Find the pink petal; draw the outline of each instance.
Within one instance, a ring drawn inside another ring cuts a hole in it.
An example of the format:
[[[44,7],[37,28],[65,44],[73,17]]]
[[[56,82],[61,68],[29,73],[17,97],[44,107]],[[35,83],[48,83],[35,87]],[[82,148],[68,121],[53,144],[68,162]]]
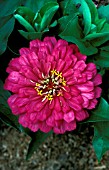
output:
[[[39,102],[37,99],[36,104],[37,105],[33,108],[37,111],[41,111],[42,108],[44,108],[47,102],[47,100],[46,100],[43,102],[39,100]]]
[[[81,94],[83,96],[89,99],[93,99],[95,96],[94,91],[90,91],[92,92],[85,93],[85,92]]]
[[[87,108],[89,105],[89,99],[87,97],[83,96],[82,95],[83,101],[83,105],[82,103],[83,108]]]
[[[75,56],[76,55],[79,61],[80,60],[86,61],[87,56],[84,55],[79,52],[76,52]]]
[[[50,109],[49,111],[49,108],[47,104],[46,104],[44,108],[43,106],[43,108],[39,113],[38,111],[37,118],[38,120],[42,121],[46,120],[49,115],[50,117],[51,111]]]
[[[96,99],[92,99],[90,102],[88,107],[86,108],[89,109],[94,109],[98,102]]]
[[[46,41],[50,42],[48,41],[52,42],[53,46],[55,46],[57,42],[56,38],[54,37],[45,37],[44,39],[45,43]]]
[[[32,70],[32,69],[27,66],[22,66],[19,72],[21,74],[25,76],[26,78],[36,82],[38,81],[38,77],[36,76]]]
[[[29,48],[21,48],[19,51],[20,55],[27,54],[31,51],[30,50]]]
[[[57,134],[64,134],[66,130],[65,131],[65,127],[62,122],[61,125],[53,128],[53,131]]]
[[[56,62],[60,59],[60,51],[58,50],[53,50],[52,55],[53,55]]]
[[[65,99],[70,99],[71,98],[71,94],[69,92],[63,91],[63,95]]]
[[[55,120],[62,120],[63,118],[63,112],[62,111],[58,112],[54,110],[53,112]]]
[[[95,98],[99,98],[101,95],[102,89],[100,87],[96,87],[95,90]]]
[[[65,121],[63,122],[65,123],[63,123],[66,131],[71,131],[76,129],[76,121],[74,121],[76,120],[72,121],[69,123]]]
[[[30,123],[29,122],[28,128],[32,129],[30,130],[34,132],[35,132],[39,130],[39,123],[34,123],[36,124]]]
[[[49,108],[51,109],[55,109],[54,108],[55,103],[53,99],[49,104]]]
[[[20,58],[14,58],[16,59],[12,59],[9,64],[9,65],[6,70],[7,73],[11,73],[12,71],[16,71],[20,70],[21,64],[20,66],[19,59]]]
[[[64,60],[66,56],[66,51],[67,47],[66,46],[62,46],[61,48],[60,46],[60,58]]]
[[[55,105],[54,107],[56,111],[61,111],[61,106],[60,101],[58,97],[57,96],[54,100],[56,101],[54,101]]]
[[[92,72],[93,74],[94,77],[97,73],[96,65],[93,63],[88,63],[87,66],[86,70]]]
[[[77,121],[82,121],[87,118],[89,117],[89,115],[87,111],[83,110],[80,111],[75,113],[75,118],[76,116]]]
[[[82,109],[81,105],[77,104],[75,101],[74,99],[73,101],[73,97],[71,100],[68,100],[68,103],[70,107],[76,111],[80,111]]]
[[[71,66],[74,66],[77,61],[77,57],[73,54],[71,55],[70,56],[70,57],[72,61],[73,65]],[[67,62],[67,61],[66,60],[66,62]]]
[[[77,88],[82,92],[89,92],[93,90],[94,88],[93,82],[89,81],[83,84],[76,85]]]
[[[70,107],[69,107],[67,102],[64,98],[60,96],[60,102],[62,106],[62,111],[65,113],[69,111],[70,109]]]
[[[89,71],[85,71],[84,74],[86,74],[87,80],[91,80],[93,76],[93,72]]]
[[[39,127],[41,131],[45,132],[46,133],[47,133],[52,130],[52,127],[47,125],[45,121],[44,121],[42,122],[41,122]]]
[[[74,97],[73,98],[73,102],[74,102],[78,104],[82,104],[83,103],[83,99],[81,95],[79,95]]]
[[[25,119],[25,114],[21,115],[20,115],[19,119],[19,123],[26,128],[27,126],[28,128],[28,123]]]
[[[86,83],[87,79],[87,78],[86,74],[82,73],[81,76],[82,77],[79,77],[77,81],[78,83],[79,84]]]
[[[62,71],[65,65],[65,63],[62,59],[58,59],[60,60],[57,62],[56,70],[60,72]]]
[[[71,69],[67,70],[64,74],[63,72],[63,77],[67,77],[73,75],[73,71],[74,73],[73,69]]]
[[[52,127],[56,126],[55,125],[55,122],[54,115],[52,115],[48,117],[46,121],[46,124]]]
[[[65,114],[64,115],[64,120],[69,123],[75,119],[75,116],[74,111],[71,111]]]
[[[30,100],[27,98],[25,98],[21,97],[23,98],[17,97],[16,102],[15,100],[15,105],[19,106],[17,107],[23,107],[21,106],[27,105]]]
[[[67,46],[68,44],[68,42],[64,40],[60,39],[60,41],[59,39],[55,46],[55,49],[60,47],[61,46]]]
[[[32,47],[38,47],[36,48],[40,47],[41,43],[42,42],[38,39],[34,40],[33,39],[30,43],[30,49],[32,49]]]
[[[24,88],[20,88],[19,91],[19,97],[30,96],[36,96],[36,90],[34,88],[28,87],[22,87]]]
[[[30,113],[29,117],[30,121],[34,122],[35,118],[36,120],[36,115],[39,113],[34,112],[32,113]]]
[[[28,56],[27,58],[28,55],[23,54],[23,55],[19,57],[19,61],[20,65],[26,65],[30,66],[30,64],[28,60]]]
[[[98,74],[94,77],[93,82],[95,86],[96,86],[102,83],[102,78],[100,74]]]
[[[86,65],[84,61],[82,60],[80,61],[79,61],[75,64],[73,69],[75,70],[78,69],[81,71],[83,71],[86,67]]]

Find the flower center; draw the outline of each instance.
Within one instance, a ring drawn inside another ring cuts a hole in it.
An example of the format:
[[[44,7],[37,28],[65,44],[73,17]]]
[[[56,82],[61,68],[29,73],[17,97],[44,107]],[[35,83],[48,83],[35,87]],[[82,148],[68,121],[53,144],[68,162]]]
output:
[[[38,93],[38,95],[43,96],[43,102],[46,99],[51,100],[49,101],[53,100],[54,95],[55,96],[59,96],[61,95],[62,97],[62,89],[64,89],[63,85],[64,86],[66,86],[66,82],[63,76],[62,77],[62,72],[57,71],[55,70],[51,70],[50,73],[51,74],[47,77],[42,76],[45,78],[38,83],[36,83],[35,89]]]

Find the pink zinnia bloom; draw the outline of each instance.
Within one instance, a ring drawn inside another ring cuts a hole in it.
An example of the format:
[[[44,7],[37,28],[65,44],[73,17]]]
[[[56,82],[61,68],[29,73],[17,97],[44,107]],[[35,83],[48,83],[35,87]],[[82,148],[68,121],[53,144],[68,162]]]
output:
[[[34,132],[40,130],[46,133],[52,130],[58,134],[62,134],[67,131],[71,131],[75,129],[77,122],[82,121],[90,116],[87,111],[87,109],[94,109],[98,101],[97,100],[101,94],[101,88],[97,85],[101,84],[102,80],[101,75],[97,73],[96,65],[92,63],[85,64],[86,56],[80,53],[77,46],[73,44],[69,45],[67,41],[61,39],[57,41],[54,37],[47,37],[42,41],[37,39],[30,42],[30,47],[20,49],[20,57],[11,60],[7,69],[9,75],[5,83],[4,88],[14,93],[8,100],[8,103],[11,109],[13,114],[19,115],[19,123],[26,128],[26,127],[30,129]]]

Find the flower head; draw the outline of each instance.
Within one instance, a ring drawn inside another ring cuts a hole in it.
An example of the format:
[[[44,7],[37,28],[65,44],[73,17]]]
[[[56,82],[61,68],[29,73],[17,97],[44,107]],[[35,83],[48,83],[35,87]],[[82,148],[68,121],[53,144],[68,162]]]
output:
[[[66,41],[61,39],[57,41],[54,37],[47,37],[42,41],[37,39],[30,42],[30,47],[20,49],[20,57],[11,60],[7,69],[9,75],[5,83],[4,88],[13,92],[14,94],[8,99],[8,103],[11,109],[13,114],[19,115],[19,123],[35,132],[40,129],[42,131],[46,133],[52,130],[56,133],[60,134],[76,129],[76,123],[85,119],[89,116],[87,110],[95,108],[97,101],[101,94],[101,88],[97,86],[102,82],[100,74],[97,74],[96,65],[92,63],[85,64],[86,56],[80,53],[77,46],[73,44],[69,45]]]

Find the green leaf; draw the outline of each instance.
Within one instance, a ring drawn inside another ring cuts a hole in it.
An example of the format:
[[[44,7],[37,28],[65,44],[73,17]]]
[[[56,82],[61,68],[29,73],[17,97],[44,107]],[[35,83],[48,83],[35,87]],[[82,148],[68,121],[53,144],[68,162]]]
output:
[[[87,35],[84,39],[85,40],[87,40],[91,42],[91,44],[94,44],[92,45],[96,47],[102,45],[104,43],[109,40],[109,32],[105,33],[95,33]]]
[[[93,146],[95,150],[98,160],[99,161],[100,161],[104,153],[108,150],[109,150],[109,105],[105,99],[103,98],[101,98],[98,106],[92,111],[91,111],[92,113],[90,117],[86,122],[93,122],[94,126],[94,131]]]
[[[0,117],[1,121],[2,121],[7,125],[13,127],[18,130],[20,130],[20,125],[19,125],[17,116],[14,116],[11,111],[10,108],[1,104],[0,105]]]
[[[21,16],[28,22],[29,22],[31,25],[35,16],[35,13],[29,8],[22,6],[20,6],[20,8],[19,6],[15,12],[15,14],[19,14]]]
[[[107,23],[105,23],[100,31],[100,33],[109,33],[109,24]]]
[[[72,18],[74,14],[78,12],[78,8],[77,10],[76,6],[72,0],[65,0],[61,2],[60,1],[60,6],[62,9],[63,15],[69,15],[67,14],[72,15]]]
[[[50,24],[53,17],[59,7],[58,3],[53,2],[49,2],[51,3],[47,3],[44,7],[43,6],[40,12],[41,16],[43,13],[42,21],[41,19],[40,29],[43,30],[45,29],[43,28],[45,28]]]
[[[14,1],[10,0],[0,0],[0,17],[8,16],[9,15],[14,13],[15,9],[17,9],[17,8],[20,4],[21,6],[22,0],[12,0]]]
[[[81,52],[82,53],[86,55],[91,55],[97,53],[98,49],[97,51],[97,48],[93,47],[90,43],[91,42],[86,41],[83,41],[83,35],[81,27],[79,25],[78,20],[78,16],[76,16],[72,18],[68,23],[65,28],[63,32],[59,34],[59,36],[69,42],[76,43],[74,44],[78,45],[79,48]]]
[[[106,23],[106,19],[104,18],[100,19],[99,18],[96,22],[97,31],[96,32],[100,33],[102,29]]]
[[[56,20],[52,23],[51,23],[49,27],[52,28],[50,27],[55,27],[57,24],[57,20]]]
[[[44,30],[45,28],[49,26],[54,15],[59,7],[58,3],[54,2],[48,2],[50,3],[46,3],[40,10],[39,13],[36,18],[35,21],[35,23],[40,25],[39,28],[39,30],[37,26],[37,29],[39,32]]]
[[[109,68],[109,51],[105,51],[101,50],[99,54],[95,55],[94,60],[95,58],[94,62],[97,66],[98,65],[103,68],[104,67],[105,68]]]
[[[85,0],[90,10],[92,23],[95,24],[98,19],[98,15],[97,8],[95,6],[94,2],[91,0]]]
[[[109,24],[109,5],[105,5],[107,6],[101,6],[98,8],[98,12],[99,18],[106,18],[106,20]]]
[[[75,14],[72,18],[72,15],[66,16],[61,17],[58,21],[59,25],[59,28],[62,33],[65,29],[65,25],[66,27],[67,25],[71,19],[76,17],[77,15],[77,13],[75,13]]]
[[[47,3],[50,2],[58,2],[55,0],[38,0],[40,1],[36,0],[24,0],[24,5],[29,8],[34,12],[36,13],[37,12]]]
[[[72,43],[72,40],[73,36],[75,40],[76,39],[81,40],[83,36],[81,27],[79,25],[78,20],[78,16],[77,15],[72,18],[71,19],[66,26],[64,30],[61,34],[58,35],[63,38],[64,36],[65,39],[69,39],[70,41],[70,38]]]
[[[94,123],[94,135],[93,142],[93,146],[99,162],[100,162],[101,159],[105,152],[109,150],[109,121],[107,122],[102,122]]]
[[[73,1],[75,4],[76,5],[80,4],[80,8],[79,6],[78,11],[81,12],[79,13],[83,15],[83,21],[84,29],[83,33],[86,35],[90,32],[91,26],[91,15],[90,10],[86,2],[85,1],[85,0],[80,1],[82,0],[75,0]]]
[[[13,30],[14,28],[15,19],[14,18],[11,14],[10,16],[0,18],[1,23],[0,24],[0,55],[6,50],[8,38]]]
[[[37,39],[41,39],[43,33],[41,32],[26,32],[22,30],[18,30],[20,34],[28,40],[33,40],[37,38]]]
[[[106,46],[99,48],[104,51],[108,51],[109,53],[109,45],[107,46],[106,44]],[[108,42],[108,44],[109,44],[109,43]]]
[[[91,114],[90,118],[85,122],[100,122],[98,121],[102,122],[100,121],[106,121],[104,122],[109,121],[109,105],[105,99],[103,98],[101,98],[99,104],[96,108],[96,110],[95,108],[92,112],[91,110]]]
[[[26,158],[28,160],[34,152],[35,151],[39,148],[39,147],[46,139],[46,138],[52,134],[52,131],[51,131],[48,133],[44,133],[40,131],[39,131],[35,133],[30,133],[32,134],[31,138],[32,136],[32,139],[29,145],[28,152]]]
[[[8,125],[13,127],[17,129],[18,130],[20,130],[20,125],[19,125],[17,116],[13,115],[7,103],[7,99],[9,98],[11,94],[7,91],[3,89],[3,83],[0,79],[0,119],[5,123]]]
[[[20,15],[19,14],[15,14],[14,16],[18,21],[18,22],[26,28],[28,32],[35,32],[35,31],[31,24],[27,21]]]

